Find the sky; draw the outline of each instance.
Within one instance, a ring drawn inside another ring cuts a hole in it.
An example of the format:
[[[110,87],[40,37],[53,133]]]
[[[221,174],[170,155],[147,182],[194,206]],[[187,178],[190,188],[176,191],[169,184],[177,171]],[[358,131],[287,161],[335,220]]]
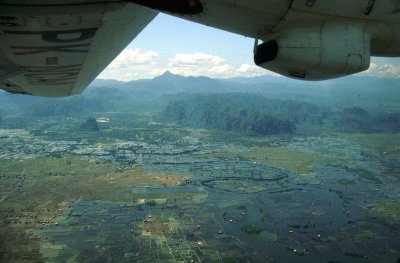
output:
[[[167,70],[175,74],[186,76],[205,76],[215,78],[251,77],[268,74],[272,76],[277,76],[277,74],[255,66],[253,60],[253,53],[254,39],[245,37],[173,17],[165,14],[159,14],[120,54],[97,78],[104,79],[114,79],[124,81],[153,78],[163,73]],[[372,58],[371,68],[366,72],[359,74],[361,76],[375,76],[385,78],[400,78],[400,58]]]

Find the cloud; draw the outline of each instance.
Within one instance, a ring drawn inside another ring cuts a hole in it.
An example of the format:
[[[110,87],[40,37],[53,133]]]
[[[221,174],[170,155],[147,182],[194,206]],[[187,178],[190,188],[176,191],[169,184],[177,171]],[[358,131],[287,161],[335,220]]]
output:
[[[205,76],[217,78],[247,77],[252,77],[267,74],[268,72],[261,68],[247,64],[244,64],[237,66],[227,63],[226,60],[216,55],[209,54],[203,53],[193,53],[191,54],[177,54],[172,58],[170,58],[166,68],[168,70],[175,74],[186,76]]]
[[[246,64],[242,64],[241,66],[236,69],[236,75],[239,75],[245,77],[253,77],[267,74],[272,75],[279,75],[272,72],[266,70],[260,67],[253,65]]]
[[[115,79],[125,81],[147,78],[152,78],[159,75],[168,70],[175,74],[185,76],[204,76],[216,78],[251,77],[268,74],[277,75],[254,65],[245,64],[235,65],[229,63],[223,58],[217,55],[198,52],[185,54],[181,53],[176,54],[168,59],[162,60],[157,52],[153,51],[144,51],[137,48],[135,49],[126,49],[118,55],[104,71],[100,74],[98,78],[109,79]]]
[[[135,48],[137,49],[126,49],[121,52],[112,62],[109,66],[109,68],[123,68],[131,66],[140,65],[151,64],[155,64],[155,59],[159,56],[157,52],[151,51],[143,52],[142,53],[140,48]]]
[[[370,68],[366,71],[359,74],[361,75],[368,76],[372,76],[381,78],[400,79],[400,67],[390,64],[386,64],[380,65],[373,63],[371,63]]]
[[[149,78],[153,78],[168,70],[175,74],[186,76],[205,76],[215,78],[252,77],[263,75],[281,76],[277,74],[254,65],[245,63],[239,64],[234,64],[223,58],[217,55],[200,52],[188,53],[178,53],[169,58],[164,55],[163,59],[157,52],[149,50],[145,52],[139,48],[128,48],[121,52],[111,63],[97,78],[114,79],[126,81]],[[392,64],[379,64],[371,63],[370,68],[366,71],[357,75],[362,76],[371,76],[383,78],[400,79],[400,67]]]
[[[166,70],[168,70],[175,74],[187,76],[200,76],[217,77],[221,77],[232,73],[234,69],[231,65],[227,64],[224,59],[219,56],[205,53],[195,52],[197,53],[185,54],[177,54],[173,57],[169,59],[169,62],[166,67]]]
[[[114,79],[118,80],[127,81],[144,78],[149,78],[159,75],[152,70],[158,65],[158,60],[159,54],[154,51],[143,51],[139,48],[133,49],[129,48],[122,51],[108,66],[97,78],[110,79]]]
[[[170,63],[167,65],[170,67],[177,66],[177,65],[181,66],[202,65],[221,65],[225,60],[219,56],[202,53],[196,52],[198,53],[186,54],[177,54],[172,58],[170,59]]]

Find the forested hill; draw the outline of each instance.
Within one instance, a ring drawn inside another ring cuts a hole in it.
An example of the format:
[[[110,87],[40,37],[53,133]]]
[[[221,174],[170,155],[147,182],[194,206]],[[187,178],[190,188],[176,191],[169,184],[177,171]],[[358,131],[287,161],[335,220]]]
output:
[[[144,103],[157,99],[166,94],[173,95],[181,93],[202,94],[242,93],[259,94],[272,99],[291,100],[323,106],[327,106],[336,111],[340,111],[346,108],[358,106],[368,110],[383,110],[389,112],[400,112],[400,91],[397,80],[384,79],[367,77],[351,77],[321,82],[303,82],[280,77],[265,76],[252,78],[214,79],[206,77],[184,77],[167,72],[153,79],[124,82],[112,80],[96,80],[80,95],[76,97],[85,99],[65,98],[52,99],[20,95],[12,95],[0,91],[0,112],[9,113],[27,112],[32,113],[32,105],[40,116],[46,115],[53,116],[62,113],[66,115],[73,115],[82,110],[86,111],[119,110],[122,106],[128,109],[135,105],[140,109]],[[45,113],[48,109],[52,112]]]
[[[330,111],[324,108],[303,102],[287,101],[267,98],[262,96],[243,94],[206,94],[204,95],[188,95],[179,99],[171,101],[166,108],[165,113],[166,117],[181,124],[189,125],[195,127],[211,128],[221,130],[238,132],[249,135],[262,135],[282,133],[293,133],[296,129],[296,124],[322,124],[325,119],[331,114]]]
[[[222,80],[205,77],[184,77],[167,72],[153,79],[124,82],[112,80],[97,80],[80,95],[64,98],[44,98],[21,95],[13,95],[0,91],[0,125],[17,123],[13,118],[27,118],[31,120],[55,117],[84,117],[113,112],[130,113],[158,113],[164,111],[164,115],[167,119],[186,125],[238,132],[244,134],[259,135],[281,133],[291,133],[304,127],[323,128],[343,132],[400,132],[400,91],[397,80],[362,77],[351,77],[323,82],[306,82],[268,76]]]
[[[400,132],[400,113],[391,113],[373,112],[371,113],[360,107],[345,108],[341,113],[337,114],[334,119],[333,125],[336,130],[346,132]]]
[[[226,131],[231,131],[247,135],[262,135],[286,133],[292,133],[300,128],[313,128],[344,132],[371,133],[400,132],[400,114],[377,111],[368,111],[360,107],[354,107],[346,108],[340,111],[334,111],[328,108],[308,103],[288,100],[273,99],[259,95],[233,93],[229,94],[182,94],[169,97],[169,102],[165,109],[163,118],[173,121],[179,124],[194,127],[208,128]]]

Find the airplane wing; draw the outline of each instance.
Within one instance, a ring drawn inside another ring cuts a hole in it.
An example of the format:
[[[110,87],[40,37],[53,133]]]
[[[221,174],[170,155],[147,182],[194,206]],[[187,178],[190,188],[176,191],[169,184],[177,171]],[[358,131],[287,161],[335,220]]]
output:
[[[158,13],[162,12],[196,22],[256,39],[254,49],[254,60],[257,65],[285,76],[306,80],[321,80],[339,77],[360,72],[369,69],[371,56],[400,56],[400,5],[398,0],[256,0],[243,1],[237,0],[0,0],[0,88],[13,93],[47,96],[67,96],[80,93]]]
[[[134,4],[130,4],[119,1],[56,1],[4,1],[0,0],[0,88],[12,93],[54,97],[67,96],[80,93],[147,25],[159,12]]]

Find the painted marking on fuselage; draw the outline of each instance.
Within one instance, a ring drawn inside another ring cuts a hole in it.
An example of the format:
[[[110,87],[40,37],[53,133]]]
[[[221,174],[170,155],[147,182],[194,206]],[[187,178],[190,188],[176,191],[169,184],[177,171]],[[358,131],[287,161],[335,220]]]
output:
[[[51,46],[11,46],[12,49],[17,50],[28,50],[26,51],[21,51],[12,53],[17,56],[24,55],[29,55],[43,53],[50,52],[54,52],[75,53],[86,53],[90,50],[87,48],[81,49],[77,49],[75,48],[89,47],[91,43],[88,43],[84,44],[73,45]]]
[[[40,35],[43,41],[47,42],[56,43],[72,43],[86,40],[90,39],[94,37],[97,30],[97,28],[86,28],[82,29],[67,30],[49,31],[18,31],[4,30],[3,32],[4,34],[23,35]],[[59,38],[63,35],[71,35],[76,37],[70,39],[66,38]]]
[[[97,31],[97,28],[85,28],[81,29],[48,31],[26,31],[4,30],[4,34],[19,36],[39,36],[41,45],[26,44],[14,45],[10,46],[14,56],[28,56],[51,52],[53,53],[67,53],[73,56],[74,53],[83,54],[88,52],[90,47],[90,41],[87,41],[94,37]],[[29,85],[59,85],[74,84],[82,67],[82,64],[74,64],[71,65],[35,67],[21,67],[27,72],[23,74]],[[58,56],[52,56],[52,61],[60,61],[60,55]],[[45,46],[43,42],[52,43]]]
[[[74,64],[76,65],[58,66],[34,67],[22,67],[27,72],[24,75],[28,83],[34,85],[58,85],[73,84],[79,74],[83,64]]]

